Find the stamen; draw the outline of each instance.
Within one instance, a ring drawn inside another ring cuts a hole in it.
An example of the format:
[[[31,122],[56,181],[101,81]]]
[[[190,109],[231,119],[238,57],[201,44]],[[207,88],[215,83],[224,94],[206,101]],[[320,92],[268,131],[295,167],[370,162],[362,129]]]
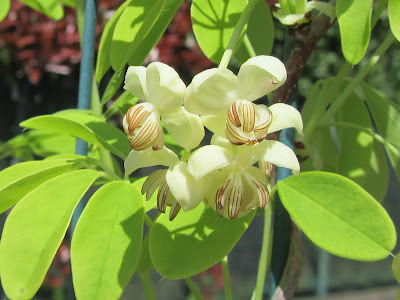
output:
[[[218,209],[222,209],[224,207],[224,203],[225,197],[224,197],[226,189],[230,183],[231,181],[231,179],[228,179],[217,191],[215,199],[216,205],[216,206]]]
[[[160,185],[157,197],[157,207],[160,212],[165,213],[167,204],[167,197],[169,190],[169,189],[168,185],[166,181],[163,181]]]
[[[241,186],[233,187],[232,187],[229,198],[228,213],[228,215],[230,219],[234,219],[238,216],[243,198],[243,186],[239,185]]]
[[[243,131],[246,132],[250,132],[254,129],[255,121],[255,116],[256,118],[254,104],[250,102],[248,103],[244,103],[242,104],[243,122]]]
[[[141,191],[142,194],[146,194],[146,200],[148,201],[151,197],[157,188],[158,188],[162,181],[165,181],[165,176],[166,170],[158,170],[149,175],[145,181],[142,186]]]
[[[225,127],[225,132],[226,136],[231,143],[235,145],[239,145],[248,144],[250,141],[250,139],[244,137],[237,133],[234,128],[231,127],[229,120],[228,120]]]
[[[252,181],[255,186],[256,186],[257,190],[258,198],[259,198],[260,208],[263,209],[269,204],[269,193],[267,188],[263,182],[259,180],[255,179],[253,180]]]
[[[228,111],[228,118],[234,126],[239,127],[241,127],[241,123],[237,110],[237,102],[234,102],[230,107]]]
[[[157,126],[156,122],[150,119],[148,119],[144,126],[141,129],[137,134],[135,138],[131,140],[130,145],[131,143],[131,147],[135,150],[142,150],[146,149],[154,144],[157,140],[161,133],[160,132],[157,127]]]
[[[177,202],[175,202],[172,206],[170,210],[169,219],[171,221],[176,217],[179,212],[181,208],[181,205]]]

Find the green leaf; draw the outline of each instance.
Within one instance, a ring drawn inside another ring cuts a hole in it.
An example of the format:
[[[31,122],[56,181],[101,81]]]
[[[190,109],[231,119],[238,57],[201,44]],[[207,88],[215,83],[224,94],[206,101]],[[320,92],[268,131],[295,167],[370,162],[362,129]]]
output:
[[[40,12],[56,20],[61,20],[64,15],[64,13],[62,5],[60,4],[58,0],[20,0],[23,2],[27,5]]]
[[[200,204],[197,208],[183,213],[181,212],[173,221],[169,221],[169,217],[167,213],[160,216],[151,228],[149,245],[151,260],[157,272],[168,279],[179,279],[188,277],[196,274],[212,266],[223,259],[233,248],[249,225],[254,216],[255,212],[250,213],[245,217],[232,220],[219,217],[215,211],[210,208],[206,209],[204,204]]]
[[[191,15],[193,27],[193,31],[200,47],[206,56],[215,63],[219,63],[227,46],[241,14],[247,4],[247,0],[221,1],[197,0],[192,0]]]
[[[151,259],[149,249],[149,234],[147,234],[143,241],[139,262],[137,267],[137,271],[140,273],[144,274],[150,271],[154,268]]]
[[[398,0],[389,0],[388,5],[388,14],[390,27],[393,34],[396,38],[396,39],[400,41],[400,21],[398,16],[400,15],[400,1]]]
[[[250,16],[249,21],[247,28],[246,35],[243,42],[235,53],[234,57],[242,64],[252,56],[248,49],[245,45],[245,40],[248,39],[249,45],[254,51],[256,55],[265,55],[270,54],[273,46],[274,36],[274,25],[270,10],[268,6],[266,1],[258,1],[255,7]]]
[[[120,73],[115,72],[110,80],[102,97],[101,101],[101,105],[103,105],[106,103],[113,97],[120,87],[124,79],[124,75]]]
[[[125,159],[129,152],[129,143],[124,133],[115,127],[109,124],[103,119],[83,112],[69,111],[65,111],[52,115],[45,115],[32,118],[22,122],[19,126],[23,127],[37,129],[44,129],[51,130],[83,139],[88,142],[104,148],[123,159]]]
[[[368,107],[379,133],[383,137],[384,146],[390,162],[396,173],[398,178],[400,178],[400,138],[399,134],[400,126],[400,109],[397,104],[387,98],[381,93],[375,89],[364,83],[363,82],[362,87]]]
[[[396,244],[396,232],[393,223],[385,210],[377,201],[358,185],[349,179],[338,174],[323,172],[306,172],[296,176],[292,176],[278,183],[278,190],[283,204],[291,216],[312,242],[321,248],[333,254],[346,258],[364,261],[373,261],[382,259],[388,256]]]
[[[338,143],[339,151],[336,172],[351,179],[361,186],[368,192],[381,202],[385,196],[388,183],[388,170],[387,163],[379,143],[375,141],[371,135],[356,128],[337,127]],[[345,122],[373,131],[373,127],[369,113],[363,101],[353,92],[350,97],[342,107],[335,118],[337,122]]]
[[[138,100],[138,98],[132,95],[129,91],[125,91],[117,98],[107,110],[104,115],[108,118],[119,111],[121,113],[121,115],[125,115],[128,109],[132,106],[136,104]]]
[[[369,43],[371,31],[371,17],[373,0],[338,0],[336,3],[336,11],[340,30],[342,51],[346,60],[354,65],[360,62],[366,52]]]
[[[100,188],[91,198],[78,221],[71,244],[71,261],[75,293],[78,299],[118,299],[121,295],[133,274],[140,258],[143,230],[143,203],[142,196],[130,183],[123,181],[115,181],[107,184]]]
[[[10,299],[31,299],[39,288],[54,257],[58,248],[64,237],[74,210],[77,204],[87,190],[99,176],[99,172],[91,170],[79,170],[58,176],[44,183],[23,198],[13,209],[7,219],[4,228],[0,245],[0,273],[3,287],[6,294]]]
[[[123,67],[129,60],[137,48],[141,46],[141,43],[145,37],[149,32],[161,13],[167,0],[134,0],[125,8],[115,27],[111,45],[111,65],[116,72],[120,72]]]
[[[140,47],[136,47],[131,56],[129,60],[129,65],[135,65],[133,66],[141,65],[150,52],[154,47],[159,40],[174,16],[180,5],[182,4],[183,0],[167,0],[164,7],[162,11],[149,31],[140,44]]]
[[[400,253],[397,253],[397,254],[393,260],[392,265],[392,272],[394,276],[398,283],[400,283]]]
[[[111,66],[110,54],[111,50],[111,44],[115,28],[118,21],[125,9],[133,0],[127,0],[120,6],[106,25],[103,31],[100,42],[98,52],[97,60],[96,65],[95,76],[97,81],[100,82],[103,77],[107,71]]]
[[[75,8],[76,8],[76,4],[75,0],[60,0],[58,1],[70,7]]]
[[[82,166],[79,162],[70,161],[63,159],[56,159],[58,160],[40,161],[33,161],[20,163],[12,166],[0,172],[0,214],[16,203],[31,191],[43,183],[58,175],[77,169]]]
[[[10,9],[10,0],[3,0],[1,1],[0,2],[0,21],[1,21],[7,16]]]

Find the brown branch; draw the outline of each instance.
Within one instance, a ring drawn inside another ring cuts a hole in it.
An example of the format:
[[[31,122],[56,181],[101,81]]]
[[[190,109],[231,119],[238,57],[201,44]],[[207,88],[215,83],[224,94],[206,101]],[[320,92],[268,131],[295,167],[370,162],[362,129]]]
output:
[[[300,26],[296,29],[292,31],[292,37],[294,46],[286,64],[288,77],[286,82],[276,91],[271,104],[279,102],[286,103],[289,101],[290,96],[294,89],[303,71],[305,65],[316,45],[333,23],[330,22],[330,18],[321,13],[309,24],[305,26]]]

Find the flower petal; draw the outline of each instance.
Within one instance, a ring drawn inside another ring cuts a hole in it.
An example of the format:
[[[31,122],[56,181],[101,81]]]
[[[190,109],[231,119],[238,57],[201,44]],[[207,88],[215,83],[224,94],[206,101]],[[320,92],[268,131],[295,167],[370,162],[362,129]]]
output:
[[[270,133],[281,130],[287,128],[294,127],[300,134],[303,129],[303,124],[301,115],[299,111],[290,105],[282,103],[277,103],[270,106],[269,108],[272,113],[272,121],[268,131]]]
[[[158,62],[153,62],[147,67],[146,80],[148,95],[148,101],[154,104],[162,114],[164,112],[169,112],[178,108],[183,104],[183,100],[186,90],[186,86],[175,70],[171,67],[165,64]]]
[[[130,66],[127,71],[125,76],[125,80],[124,89],[128,90],[130,93],[142,100],[147,100],[148,96],[146,86],[146,68],[142,66]]]
[[[256,56],[246,61],[241,67],[238,74],[239,92],[239,98],[253,101],[276,89],[286,81],[287,77],[285,65],[277,58],[270,56]]]
[[[258,153],[257,156],[258,160],[262,161],[266,161],[276,165],[282,167],[288,168],[292,170],[293,174],[297,175],[300,170],[300,166],[296,155],[292,149],[280,142],[271,140],[266,140],[262,142],[255,146]]]
[[[215,68],[206,70],[196,75],[188,87],[184,102],[185,108],[190,112],[200,115],[226,114],[226,111],[231,104],[237,99],[237,79],[233,72],[227,69],[221,68]]]
[[[222,168],[228,165],[232,162],[234,158],[232,153],[226,149],[218,146],[213,145],[209,145],[200,148],[193,153],[190,158],[188,162],[188,170],[190,174],[197,179],[199,179],[204,176],[215,170]]]
[[[206,115],[201,117],[204,125],[206,128],[215,134],[220,136],[225,137],[225,125],[227,118],[227,114],[222,114],[224,115]]]
[[[197,180],[188,172],[186,163],[181,161],[174,165],[169,168],[166,174],[166,178],[170,191],[174,197],[177,202],[181,205],[183,211],[187,211],[194,208],[205,198],[205,194],[206,188],[201,180]]]
[[[132,150],[131,151],[128,156],[124,163],[125,173],[126,176],[130,175],[133,172],[140,168],[158,165],[169,166],[178,161],[179,160],[176,154],[172,151],[165,147],[157,151],[153,151],[151,148],[144,150],[140,151]]]
[[[187,112],[184,107],[181,106],[177,111],[172,113],[163,115],[162,118],[164,122],[166,128],[168,132],[178,144],[188,151],[198,146],[204,137],[205,132],[201,118],[197,115]]]

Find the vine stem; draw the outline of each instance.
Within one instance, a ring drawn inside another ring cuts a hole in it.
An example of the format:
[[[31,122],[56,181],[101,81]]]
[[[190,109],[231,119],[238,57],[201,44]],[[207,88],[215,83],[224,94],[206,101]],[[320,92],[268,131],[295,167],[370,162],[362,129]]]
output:
[[[231,288],[230,277],[228,261],[228,256],[225,256],[221,262],[223,275],[224,283],[225,299],[228,300],[232,300],[232,292]]]
[[[220,68],[227,68],[229,64],[229,62],[233,54],[233,53],[237,46],[243,31],[247,25],[249,19],[252,11],[259,0],[250,0],[249,2],[241,14],[233,32],[227,47],[220,62],[219,67]]]
[[[258,267],[258,271],[257,275],[256,286],[254,296],[252,299],[257,300],[262,300],[264,289],[265,280],[270,261],[271,255],[271,250],[270,252],[272,242],[271,235],[271,230],[272,212],[271,205],[264,210],[264,221],[263,234],[262,245],[259,262]]]
[[[204,299],[196,286],[190,277],[184,279],[191,292],[195,298],[197,300],[204,300]]]

